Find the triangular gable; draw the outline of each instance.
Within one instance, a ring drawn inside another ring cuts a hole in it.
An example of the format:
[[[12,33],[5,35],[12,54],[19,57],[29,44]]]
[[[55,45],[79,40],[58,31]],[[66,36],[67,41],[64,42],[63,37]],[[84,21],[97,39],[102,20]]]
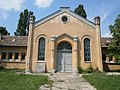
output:
[[[60,10],[57,11],[51,14],[46,17],[41,19],[42,20],[39,20],[33,24],[36,26],[37,26],[44,23],[45,22],[63,13],[67,13],[80,20],[89,25],[93,27],[95,27],[95,24],[92,22],[80,16],[73,12],[74,11],[69,10],[69,7],[61,7]]]
[[[75,38],[73,37],[72,36],[65,33],[62,34],[57,36],[56,35],[56,39],[60,39],[58,38],[65,36],[72,40]]]

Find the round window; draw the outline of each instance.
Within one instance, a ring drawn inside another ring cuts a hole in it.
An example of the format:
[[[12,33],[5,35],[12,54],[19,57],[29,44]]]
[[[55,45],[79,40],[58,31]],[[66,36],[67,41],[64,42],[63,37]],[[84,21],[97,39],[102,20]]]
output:
[[[68,20],[68,17],[67,16],[63,16],[62,19],[62,20],[65,24]]]

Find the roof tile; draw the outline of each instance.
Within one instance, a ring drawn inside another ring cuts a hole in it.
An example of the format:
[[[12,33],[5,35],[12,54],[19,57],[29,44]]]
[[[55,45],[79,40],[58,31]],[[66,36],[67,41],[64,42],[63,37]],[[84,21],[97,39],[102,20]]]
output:
[[[2,40],[0,42],[0,46],[27,46],[27,41],[28,37],[26,36],[2,36]]]
[[[103,37],[101,38],[102,44],[101,42],[102,46],[103,47],[108,47],[109,43],[114,39],[111,37]]]
[[[26,36],[2,36],[2,40],[0,42],[0,46],[27,46],[28,37]],[[103,37],[101,38],[102,44],[101,42],[103,48],[104,47],[108,47],[109,42],[110,42],[114,39],[112,38],[107,37]]]

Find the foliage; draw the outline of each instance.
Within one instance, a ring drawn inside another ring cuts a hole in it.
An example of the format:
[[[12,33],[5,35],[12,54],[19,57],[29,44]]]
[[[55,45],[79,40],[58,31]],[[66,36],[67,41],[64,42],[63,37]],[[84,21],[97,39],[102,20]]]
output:
[[[92,71],[97,72],[102,72],[98,70],[100,69],[97,67]]]
[[[0,83],[1,81],[0,86],[0,90],[38,90],[38,88],[42,85],[47,84],[51,84],[51,82],[48,78],[47,76],[37,75],[29,75],[21,74],[17,74],[15,73],[19,71],[17,70],[18,71],[12,70],[0,70]]]
[[[8,33],[7,29],[5,28],[7,27],[0,26],[0,33],[2,33],[2,35],[7,35]]]
[[[78,72],[79,74],[82,73],[89,73],[100,72],[98,67],[94,68],[93,68],[91,64],[88,68],[84,69],[82,67],[78,66],[77,70],[78,68]]]
[[[119,63],[120,61],[120,13],[115,20],[114,24],[109,26],[110,31],[113,37],[113,41],[109,44],[108,51],[109,49],[109,54],[112,54],[115,58],[116,60],[115,61]]]
[[[95,70],[94,69],[91,64],[85,71],[85,72],[90,73],[91,73]]]
[[[3,70],[4,68],[4,67],[0,65],[0,70]]]
[[[27,36],[29,31],[29,19],[30,15],[33,15],[33,12],[29,11],[26,9],[24,11],[20,13],[17,27],[16,32],[14,32],[14,35],[17,36]]]
[[[75,8],[74,12],[79,15],[83,17],[83,18],[87,18],[87,15],[83,5],[82,4],[78,4],[80,5],[76,8]]]
[[[83,77],[92,85],[98,90],[120,90],[120,76],[114,75],[116,76],[110,75],[112,76],[107,75],[104,73],[95,73],[91,75],[84,75]]]
[[[83,72],[83,71],[82,67],[78,66],[77,70],[78,68],[78,72],[79,74]]]

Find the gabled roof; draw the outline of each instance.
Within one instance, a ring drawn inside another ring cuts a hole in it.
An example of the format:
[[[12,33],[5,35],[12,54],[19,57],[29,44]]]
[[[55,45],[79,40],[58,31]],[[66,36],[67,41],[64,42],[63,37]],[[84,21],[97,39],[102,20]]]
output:
[[[0,46],[27,46],[28,38],[27,36],[2,36],[2,40],[0,40]],[[109,42],[110,42],[114,39],[110,37],[101,37],[101,41],[102,47],[108,47]],[[61,36],[66,35],[66,36],[71,38],[72,39],[74,38],[69,35],[64,33],[65,34],[63,34],[59,36],[56,37],[59,38]]]
[[[102,44],[101,42],[102,46],[103,47],[108,47],[109,43],[114,39],[111,37],[103,37],[101,38]]]
[[[60,7],[60,10],[57,11],[45,17],[40,20],[39,20],[33,24],[36,26],[37,26],[44,23],[49,20],[63,13],[67,13],[78,19],[91,26],[95,28],[95,24],[92,22],[80,16],[73,12],[74,11],[69,10],[69,7]]]
[[[2,36],[2,40],[0,40],[0,46],[27,46],[28,37],[26,36]]]

